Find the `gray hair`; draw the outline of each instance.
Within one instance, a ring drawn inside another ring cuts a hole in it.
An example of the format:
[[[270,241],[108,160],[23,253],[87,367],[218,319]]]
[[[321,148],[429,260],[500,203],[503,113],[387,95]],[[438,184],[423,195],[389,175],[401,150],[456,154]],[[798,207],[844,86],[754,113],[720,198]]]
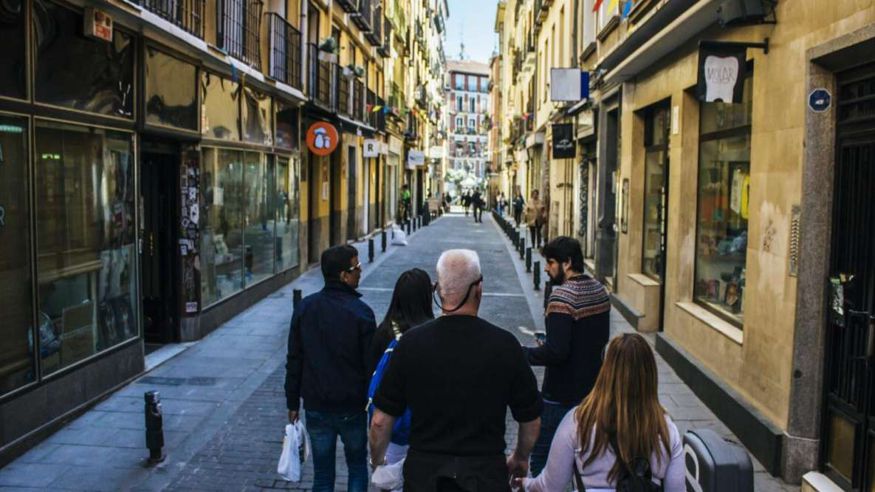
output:
[[[436,268],[438,281],[440,289],[439,293],[444,303],[453,307],[462,301],[470,285],[478,280],[481,276],[481,269],[479,257],[475,251],[467,249],[456,249],[443,252],[438,260]]]

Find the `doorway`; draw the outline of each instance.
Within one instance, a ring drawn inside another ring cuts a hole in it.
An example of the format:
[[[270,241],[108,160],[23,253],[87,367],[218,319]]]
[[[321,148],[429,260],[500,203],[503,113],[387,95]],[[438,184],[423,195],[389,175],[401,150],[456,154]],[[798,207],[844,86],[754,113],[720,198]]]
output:
[[[371,216],[371,206],[370,202],[371,192],[371,185],[372,181],[371,176],[371,163],[374,162],[371,158],[363,158],[363,209],[362,222],[365,236],[372,230],[370,222]]]
[[[321,252],[320,239],[324,232],[321,226],[319,214],[320,208],[320,202],[322,198],[322,183],[328,178],[322,175],[319,168],[321,159],[313,154],[306,153],[307,164],[308,188],[307,198],[308,202],[307,233],[308,238],[307,243],[307,263],[311,265],[319,261]]]
[[[329,187],[329,242],[328,247],[340,244],[342,240],[341,225],[341,216],[342,210],[340,190],[342,189],[341,185],[342,175],[342,159],[340,151],[335,151],[330,156],[329,165],[322,170],[328,173]]]
[[[177,259],[175,254],[178,235],[175,220],[178,214],[177,172],[181,157],[177,146],[147,141],[142,144],[141,162],[141,201],[143,208],[141,227],[141,271],[144,338],[149,351],[149,345],[170,343],[178,340],[179,309],[177,291],[179,283]]]
[[[875,486],[875,396],[875,202],[871,199],[875,191],[875,115],[869,102],[875,95],[875,63],[837,75],[838,91],[835,183],[833,203],[832,246],[827,310],[825,396],[821,458],[826,474],[845,489],[870,490]]]
[[[358,182],[356,155],[356,148],[350,145],[347,149],[348,154],[347,163],[348,172],[347,195],[347,240],[356,240],[358,236],[356,228],[357,194],[356,194]]]
[[[670,101],[665,101],[644,110],[644,198],[641,273],[660,283],[659,331],[663,328],[665,300],[665,280],[667,247],[669,167]]]

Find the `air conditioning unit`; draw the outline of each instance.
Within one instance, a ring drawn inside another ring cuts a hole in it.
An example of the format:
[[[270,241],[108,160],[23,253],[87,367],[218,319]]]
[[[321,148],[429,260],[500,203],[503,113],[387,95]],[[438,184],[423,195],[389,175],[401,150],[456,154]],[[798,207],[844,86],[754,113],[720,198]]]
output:
[[[731,27],[735,26],[765,23],[768,17],[772,15],[774,11],[773,0],[726,0],[720,4],[717,10],[718,24],[722,27]]]

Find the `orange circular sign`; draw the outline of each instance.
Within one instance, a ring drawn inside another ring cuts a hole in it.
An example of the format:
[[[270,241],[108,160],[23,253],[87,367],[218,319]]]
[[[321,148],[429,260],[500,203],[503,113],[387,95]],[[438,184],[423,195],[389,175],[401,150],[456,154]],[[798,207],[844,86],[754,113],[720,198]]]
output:
[[[306,135],[306,144],[311,153],[318,156],[326,156],[331,154],[337,147],[339,143],[339,137],[337,129],[329,123],[323,122],[317,122],[310,126]]]

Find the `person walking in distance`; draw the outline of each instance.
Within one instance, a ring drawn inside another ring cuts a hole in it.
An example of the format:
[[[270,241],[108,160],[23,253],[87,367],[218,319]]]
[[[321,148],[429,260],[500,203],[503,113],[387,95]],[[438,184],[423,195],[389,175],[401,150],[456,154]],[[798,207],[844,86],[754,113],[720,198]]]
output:
[[[431,295],[431,279],[425,271],[415,268],[401,274],[395,285],[390,304],[384,320],[377,329],[372,344],[372,379],[369,391],[369,399],[373,398],[373,392],[378,386],[386,366],[394,352],[394,347],[404,334],[412,328],[434,319]],[[396,420],[386,454],[386,461],[390,464],[396,463],[406,456],[409,442],[410,420],[409,411],[401,419]],[[381,368],[383,373],[378,373]]]
[[[482,212],[485,205],[485,201],[483,197],[479,188],[476,188],[471,198],[471,202],[473,206],[473,211],[475,223],[482,223]]]
[[[548,492],[566,490],[573,479],[575,490],[649,490],[644,479],[630,473],[630,470],[647,468],[665,492],[684,492],[684,454],[682,441],[678,430],[663,408],[658,398],[658,372],[652,349],[640,334],[623,334],[609,342],[603,365],[592,391],[576,408],[565,415],[558,428],[550,450],[546,468],[536,477],[515,480],[514,485],[528,492]]]
[[[483,290],[479,256],[472,250],[450,250],[443,253],[437,263],[437,283],[435,288],[443,315],[408,332],[398,344],[374,399],[375,409],[369,433],[372,466],[382,466],[395,419],[401,416],[409,408],[411,412],[410,448],[403,469],[405,492],[482,491],[509,491],[509,476],[524,477],[528,470],[528,458],[538,433],[542,403],[534,375],[514,336],[478,317]],[[519,425],[517,445],[510,457],[505,457],[505,420],[508,407]]]
[[[371,345],[375,330],[374,312],[360,299],[361,295],[356,290],[362,273],[356,249],[347,244],[326,249],[321,256],[321,270],[326,283],[322,290],[303,299],[293,313],[290,330],[286,372],[285,390],[290,422],[298,421],[301,397],[306,415],[305,421],[312,447],[314,471],[313,492],[334,491],[336,445],[337,437],[341,439],[349,472],[348,491],[365,492],[368,486],[367,457],[367,414],[365,410],[370,373]]]
[[[461,201],[465,211],[466,218],[469,214],[469,209],[471,205],[471,194],[469,190],[466,190],[462,196]]]
[[[516,225],[518,227],[520,226],[525,205],[525,202],[523,198],[521,193],[517,192],[515,197],[513,201],[513,214]]]
[[[546,211],[544,206],[540,199],[538,190],[533,190],[529,201],[525,208],[525,221],[530,231],[531,240],[533,248],[541,248],[541,230],[546,218]]]
[[[402,187],[401,197],[402,211],[401,220],[406,221],[410,219],[412,211],[411,209],[412,203],[412,199],[410,189],[408,184],[404,184]]]
[[[526,347],[526,354],[532,366],[545,366],[542,393],[544,405],[539,436],[532,453],[531,466],[532,474],[537,475],[544,467],[553,437],[560,422],[567,412],[581,402],[589,393],[594,385],[601,366],[601,354],[609,339],[610,333],[610,299],[604,286],[595,279],[584,273],[583,257],[580,244],[576,239],[562,236],[548,243],[541,251],[546,262],[545,270],[553,286],[545,312],[546,340],[535,347]]]

